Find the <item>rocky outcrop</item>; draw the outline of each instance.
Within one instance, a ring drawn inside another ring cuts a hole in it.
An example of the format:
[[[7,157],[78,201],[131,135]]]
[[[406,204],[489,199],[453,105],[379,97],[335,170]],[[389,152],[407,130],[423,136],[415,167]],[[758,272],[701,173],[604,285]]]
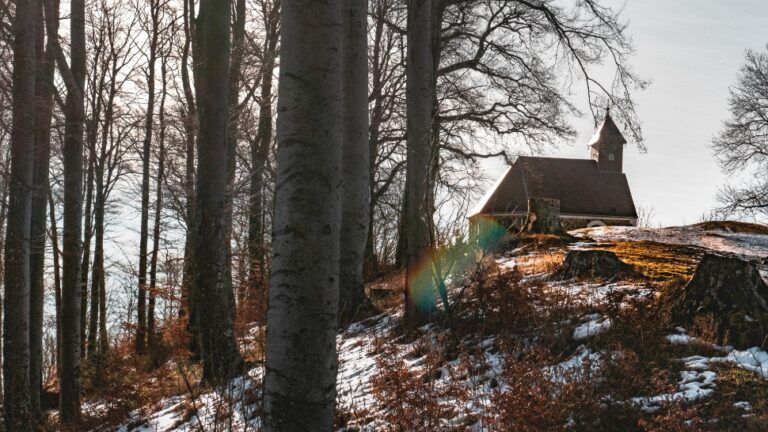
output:
[[[717,335],[722,341],[740,348],[763,345],[768,332],[768,286],[753,263],[734,256],[711,254],[704,254],[693,276],[681,291],[673,297],[671,312],[672,318],[676,324],[685,327],[693,325],[697,317],[710,318],[714,323]]]
[[[602,250],[570,250],[567,254],[560,270],[556,273],[556,277],[564,279],[577,278],[590,278],[615,279],[639,275],[632,266],[620,260],[613,252]]]

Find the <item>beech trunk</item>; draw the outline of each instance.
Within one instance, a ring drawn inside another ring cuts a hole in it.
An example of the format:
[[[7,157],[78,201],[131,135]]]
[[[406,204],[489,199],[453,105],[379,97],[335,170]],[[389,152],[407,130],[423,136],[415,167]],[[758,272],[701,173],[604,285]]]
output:
[[[264,386],[264,428],[265,432],[326,431],[333,429],[337,366],[336,351],[337,321],[339,294],[340,189],[341,175],[343,98],[341,44],[343,1],[296,0],[283,3],[281,20],[281,60],[279,76],[277,134],[278,145],[273,246],[269,295],[266,370]]]
[[[201,0],[196,28],[197,50],[195,61],[197,72],[197,99],[199,132],[198,147],[198,171],[196,193],[196,209],[197,215],[195,248],[195,293],[196,311],[203,364],[203,376],[205,380],[217,382],[230,378],[237,374],[242,364],[242,359],[237,348],[233,328],[233,317],[231,285],[226,281],[228,274],[228,250],[226,196],[228,175],[229,71],[229,50],[230,6],[229,1],[211,0]]]
[[[432,120],[434,89],[433,82],[434,70],[432,44],[432,24],[436,6],[432,0],[409,0],[408,4],[406,86],[407,132],[407,157],[405,203],[405,232],[406,269],[405,316],[407,323],[416,324],[424,322],[435,310],[435,291],[430,264],[431,213],[429,208],[430,188],[429,174],[432,163]]]
[[[364,289],[363,268],[368,231],[370,194],[369,175],[368,95],[367,0],[345,0],[343,13],[344,25],[342,40],[343,60],[343,149],[342,184],[342,218],[340,242],[340,267],[339,314],[342,324],[351,321],[358,313],[366,301]]]
[[[16,14],[14,24],[12,94],[12,127],[10,148],[11,164],[9,206],[6,235],[5,250],[4,338],[4,411],[6,430],[20,432],[31,431],[34,425],[31,411],[30,376],[30,233],[35,136],[35,125],[36,37],[37,27],[36,22],[38,2],[34,0],[18,0],[16,4]]]

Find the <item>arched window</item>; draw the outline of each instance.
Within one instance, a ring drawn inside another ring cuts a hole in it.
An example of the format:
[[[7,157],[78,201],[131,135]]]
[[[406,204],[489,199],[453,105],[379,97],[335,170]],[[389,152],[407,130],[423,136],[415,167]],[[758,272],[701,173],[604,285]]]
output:
[[[609,153],[608,158],[609,161],[614,161],[615,159],[615,157],[613,153]]]

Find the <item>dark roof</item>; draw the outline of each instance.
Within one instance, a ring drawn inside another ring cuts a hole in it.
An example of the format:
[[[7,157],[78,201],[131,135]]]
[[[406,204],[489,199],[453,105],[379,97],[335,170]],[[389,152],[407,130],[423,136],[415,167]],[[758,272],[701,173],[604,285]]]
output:
[[[621,145],[626,143],[626,140],[616,124],[613,120],[609,113],[605,117],[601,124],[597,129],[595,134],[592,138],[589,143],[590,146],[595,147],[599,146],[602,142],[615,142]]]
[[[611,217],[621,217],[636,218],[637,214],[625,173],[598,170],[596,161],[587,159],[573,159],[534,157],[519,157],[497,183],[495,189],[490,191],[476,209],[475,213],[499,213],[526,212],[528,197],[546,197],[560,199],[561,214],[578,214]]]

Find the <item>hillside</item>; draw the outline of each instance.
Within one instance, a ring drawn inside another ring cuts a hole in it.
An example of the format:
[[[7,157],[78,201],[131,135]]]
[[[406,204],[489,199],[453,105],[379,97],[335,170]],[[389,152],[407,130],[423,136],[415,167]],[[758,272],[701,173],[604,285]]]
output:
[[[388,297],[379,290],[376,297],[385,311],[347,327],[339,337],[338,429],[349,431],[408,430],[524,431],[599,430],[687,431],[692,430],[766,430],[768,426],[768,355],[761,346],[734,348],[714,331],[713,317],[701,314],[688,329],[676,325],[668,314],[669,302],[691,277],[699,260],[707,252],[729,253],[751,261],[768,280],[768,230],[763,226],[733,223],[712,223],[659,229],[603,227],[571,232],[576,238],[566,243],[537,241],[509,246],[484,260],[480,269],[451,284],[452,314],[417,330],[401,327],[397,294]],[[119,426],[103,426],[94,430],[140,431],[259,430],[259,384],[263,371],[257,361],[247,376],[233,381],[227,389],[171,396],[133,411]],[[568,250],[608,250],[633,267],[637,273],[626,277],[562,279],[557,273]],[[252,326],[244,343],[259,344],[261,328]],[[89,402],[92,413],[110,409],[97,400]]]

